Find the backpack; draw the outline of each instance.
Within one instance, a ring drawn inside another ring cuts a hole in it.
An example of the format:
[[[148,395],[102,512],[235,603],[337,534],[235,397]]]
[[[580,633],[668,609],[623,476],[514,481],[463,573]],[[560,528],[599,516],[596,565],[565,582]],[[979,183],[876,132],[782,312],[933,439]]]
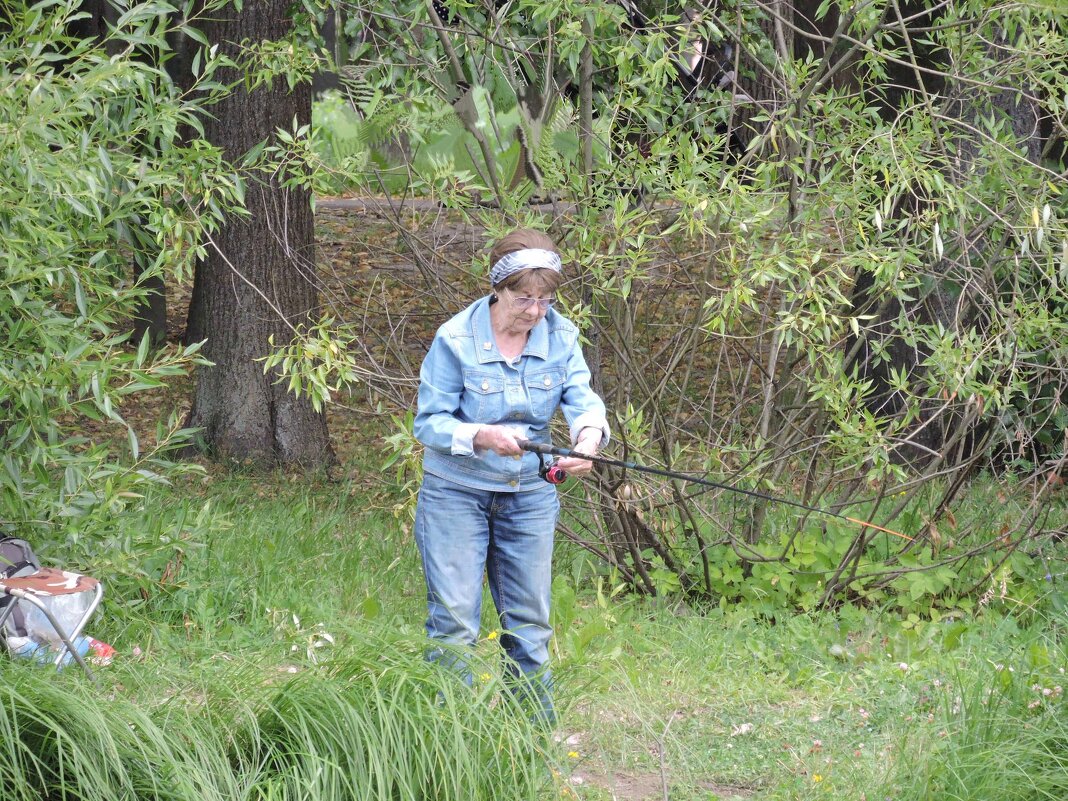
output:
[[[27,576],[37,572],[41,566],[28,542],[24,540],[12,537],[0,536],[0,579]],[[0,596],[0,617],[6,612],[9,605],[14,604],[14,609],[0,629],[0,639],[11,637],[26,637],[27,633],[23,611],[12,596]]]

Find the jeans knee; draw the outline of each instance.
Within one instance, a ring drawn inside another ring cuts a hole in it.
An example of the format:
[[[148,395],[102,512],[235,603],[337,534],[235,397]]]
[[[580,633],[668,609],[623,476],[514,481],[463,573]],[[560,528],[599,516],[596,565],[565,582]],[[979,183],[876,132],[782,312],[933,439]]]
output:
[[[430,602],[428,608],[427,631],[431,638],[452,644],[472,646],[477,642],[480,620],[480,608],[467,604],[446,604],[439,600]]]

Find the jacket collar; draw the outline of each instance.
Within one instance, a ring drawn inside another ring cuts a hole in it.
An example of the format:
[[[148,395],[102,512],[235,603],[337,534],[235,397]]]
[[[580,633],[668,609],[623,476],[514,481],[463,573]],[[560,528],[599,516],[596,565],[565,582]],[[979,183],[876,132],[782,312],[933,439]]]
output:
[[[497,348],[490,318],[490,296],[486,296],[475,303],[471,314],[471,330],[477,359],[480,364],[505,360]],[[549,341],[549,330],[548,317],[556,312],[551,310],[531,331],[522,355],[536,356],[543,360],[548,359]]]

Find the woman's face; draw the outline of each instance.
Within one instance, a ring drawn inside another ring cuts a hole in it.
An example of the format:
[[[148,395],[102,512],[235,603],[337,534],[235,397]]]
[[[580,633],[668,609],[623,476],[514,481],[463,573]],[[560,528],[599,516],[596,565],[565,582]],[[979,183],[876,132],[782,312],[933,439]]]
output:
[[[513,289],[503,289],[498,292],[500,311],[500,321],[505,332],[515,334],[527,334],[544,318],[553,301],[553,296],[521,284]]]

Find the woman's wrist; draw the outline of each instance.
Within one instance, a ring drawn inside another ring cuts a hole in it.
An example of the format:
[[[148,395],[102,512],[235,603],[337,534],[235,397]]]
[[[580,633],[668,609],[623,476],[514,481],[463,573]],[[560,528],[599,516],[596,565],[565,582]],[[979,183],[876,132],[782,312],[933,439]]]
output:
[[[595,452],[598,447],[602,438],[602,430],[592,427],[584,427],[579,433],[576,442],[576,447],[587,447],[592,446]]]

